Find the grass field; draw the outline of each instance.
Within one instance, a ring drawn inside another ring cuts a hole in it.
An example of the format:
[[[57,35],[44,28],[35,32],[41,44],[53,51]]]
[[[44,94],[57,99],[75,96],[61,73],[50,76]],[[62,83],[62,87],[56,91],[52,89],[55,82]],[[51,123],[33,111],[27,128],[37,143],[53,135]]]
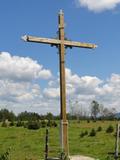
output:
[[[108,152],[113,152],[114,150],[115,136],[114,137],[115,131],[112,133],[107,133],[105,132],[107,127],[111,124],[115,127],[118,122],[117,121],[93,122],[87,123],[87,121],[80,121],[82,122],[78,123],[75,121],[70,121],[69,124],[69,141],[70,155],[85,155],[100,159],[101,160],[105,160]],[[8,128],[0,127],[0,154],[4,152],[9,148],[10,148],[10,160],[40,160],[44,159],[45,133],[45,128],[40,129],[35,131],[33,130],[29,130],[25,128],[19,127],[10,127]],[[49,155],[52,156],[58,156],[60,152],[59,137],[59,127],[55,128],[50,128],[49,131],[50,136],[49,139],[49,144],[50,148]],[[98,134],[94,137],[86,136],[82,138],[81,139],[80,136],[81,131],[86,131],[86,129],[89,133],[92,128],[96,129],[100,126],[102,127],[102,131],[96,133]]]

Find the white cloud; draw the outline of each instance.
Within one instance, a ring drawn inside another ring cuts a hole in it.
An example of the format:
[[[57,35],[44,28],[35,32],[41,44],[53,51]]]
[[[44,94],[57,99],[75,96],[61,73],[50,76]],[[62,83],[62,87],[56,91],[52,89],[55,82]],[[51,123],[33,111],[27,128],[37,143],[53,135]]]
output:
[[[45,88],[44,91],[44,95],[49,98],[56,98],[60,96],[60,92],[59,88]]]
[[[33,84],[29,82],[18,82],[7,80],[0,80],[0,100],[11,102],[19,103],[23,104],[25,103],[29,103],[33,100],[35,100],[35,99],[40,97],[41,96],[41,92],[40,87],[38,84]]]
[[[85,7],[86,7],[90,10],[96,12],[100,12],[106,10],[111,10],[115,8],[116,8],[116,6],[120,4],[120,0],[77,0],[77,2],[80,6]]]
[[[59,82],[59,75],[53,78],[48,80],[48,86],[43,87],[36,79],[46,78],[50,78],[52,75],[50,70],[45,70],[43,66],[39,64],[35,61],[29,58],[22,57],[16,56],[12,56],[8,53],[3,52],[0,56],[0,106],[7,106],[7,108],[11,110],[11,109],[17,113],[25,110],[37,112],[41,113],[52,112],[58,114],[60,107],[59,99],[60,95]],[[66,68],[66,81],[67,97],[67,101],[71,99],[75,102],[75,101],[79,102],[78,105],[82,105],[83,108],[89,105],[92,100],[96,100],[101,103],[106,107],[116,107],[119,111],[120,109],[120,74],[112,74],[111,77],[106,79],[107,80],[102,80],[95,76],[81,76],[72,72],[70,69]]]
[[[73,74],[70,69],[66,68],[66,88],[67,96],[73,96],[78,97],[76,96],[82,95],[86,96],[91,95],[95,94],[97,89],[103,82],[103,81],[96,77],[86,76],[81,77],[76,74]],[[44,91],[44,95],[50,98],[58,98],[60,95],[59,86],[58,88],[59,84],[57,78],[56,81],[50,81],[48,84],[48,88],[45,88]],[[88,96],[90,97],[92,96]]]
[[[119,100],[120,94],[120,75],[116,74],[112,74],[110,78],[110,79],[107,80],[105,84],[98,89],[96,93],[96,97],[99,98],[97,99],[103,101],[105,105],[110,107],[114,107],[120,110],[120,98]]]
[[[67,99],[72,99],[73,102],[77,101],[82,105],[85,107],[87,106],[88,107],[92,100],[97,100],[104,105],[106,106],[104,107],[114,107],[119,110],[120,110],[120,98],[119,100],[120,94],[120,75],[116,74],[112,74],[110,78],[105,80],[102,80],[97,77],[93,76],[84,76],[80,77],[79,75],[75,74],[72,73],[70,69],[67,68],[66,71],[66,83],[67,95]],[[56,85],[57,82],[59,82],[56,77],[56,82],[54,81],[55,82],[50,81],[48,87],[49,88],[45,88],[44,93],[45,95],[54,100],[59,98],[59,88],[58,86],[59,84]]]
[[[30,58],[21,57],[17,56],[11,56],[10,53],[5,52],[1,52],[0,57],[0,106],[6,106],[10,109],[14,110],[14,111],[18,112],[22,111],[22,110],[24,106],[24,110],[30,110],[35,107],[42,106],[46,106],[46,100],[44,99],[42,91],[41,91],[39,83],[38,83],[37,79],[50,79],[52,76],[52,74],[50,70],[44,69],[44,67],[36,62]],[[42,110],[44,110],[40,108],[42,107],[39,108]]]
[[[0,57],[0,79],[7,79],[17,81],[32,81],[33,79],[37,79],[41,78],[44,79],[48,79],[52,77],[50,70],[44,69],[42,65],[38,64],[37,61],[32,60],[32,59],[27,57],[11,56],[9,53],[5,52],[1,52]]]

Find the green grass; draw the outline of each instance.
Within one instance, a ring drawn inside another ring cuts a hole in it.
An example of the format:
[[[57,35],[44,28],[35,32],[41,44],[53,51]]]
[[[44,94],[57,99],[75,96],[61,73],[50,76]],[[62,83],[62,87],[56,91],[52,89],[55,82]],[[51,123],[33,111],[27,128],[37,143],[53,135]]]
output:
[[[78,123],[75,121],[70,121],[69,126],[69,141],[70,155],[85,155],[97,158],[101,160],[105,160],[108,152],[113,152],[114,150],[115,136],[114,137],[115,132],[110,134],[109,134],[105,132],[107,127],[111,124],[115,127],[118,122],[112,121],[100,122],[93,122],[87,123],[87,121],[80,121],[82,122]],[[12,127],[6,128],[0,127],[0,154],[5,152],[8,148],[12,148],[10,150],[10,160],[39,160],[44,159],[45,141],[45,129],[43,128],[36,131],[32,130],[29,130],[25,128],[20,127]],[[59,127],[55,128],[51,128],[49,131],[50,136],[49,139],[49,144],[50,148],[49,155],[52,156],[58,156],[60,152],[59,135]],[[97,132],[97,136],[93,137],[89,137],[88,135],[82,138],[79,136],[81,132],[82,131],[86,131],[86,129],[89,133],[93,127],[96,131],[99,126],[101,126],[103,131]]]

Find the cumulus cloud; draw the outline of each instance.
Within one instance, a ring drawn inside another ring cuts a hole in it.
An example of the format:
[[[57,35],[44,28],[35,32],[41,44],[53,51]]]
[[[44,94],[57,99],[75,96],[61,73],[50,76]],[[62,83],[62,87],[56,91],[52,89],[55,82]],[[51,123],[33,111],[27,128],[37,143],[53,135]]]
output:
[[[116,74],[112,74],[110,78],[108,79],[104,85],[98,88],[96,88],[96,95],[97,99],[103,101],[106,106],[114,107],[120,110],[120,99],[119,101],[120,93],[120,75]]]
[[[7,79],[17,81],[32,81],[32,80],[41,78],[44,79],[48,79],[52,77],[51,71],[43,68],[44,67],[36,62],[38,61],[31,60],[33,59],[27,57],[11,56],[10,53],[5,52],[1,52],[0,57],[0,79]]]
[[[60,92],[59,87],[57,88],[45,88],[44,91],[44,95],[49,98],[56,98],[60,96]]]
[[[75,101],[79,102],[79,105],[83,105],[85,108],[86,106],[88,107],[92,100],[96,100],[104,105],[106,106],[104,107],[114,107],[119,110],[120,110],[120,99],[119,101],[120,93],[120,75],[118,74],[112,74],[110,78],[105,80],[102,80],[95,76],[82,76],[82,77],[76,74],[73,74],[71,70],[67,68],[66,69],[66,82],[67,96],[67,100],[72,99],[75,103]],[[54,81],[50,81],[50,82],[47,89],[46,87],[44,91],[45,96],[46,96],[54,100],[59,98],[59,84],[55,84],[59,82],[56,77],[56,82]]]
[[[7,109],[11,109],[19,113],[24,106],[24,110],[29,110],[35,107],[40,106],[46,106],[46,102],[44,98],[42,93],[41,88],[37,80],[38,80],[42,79],[47,80],[52,78],[52,74],[50,70],[46,69],[40,64],[36,63],[38,62],[28,57],[13,56],[12,57],[10,53],[5,52],[1,52],[0,55],[0,106],[5,106],[9,108]]]
[[[44,67],[36,62],[30,58],[21,57],[17,56],[11,56],[9,53],[3,52],[0,55],[0,106],[6,107],[11,110],[11,109],[17,113],[26,110],[41,113],[52,112],[57,114],[59,113],[60,105],[59,101],[60,97],[59,79],[59,75],[56,77],[52,76],[50,70],[44,69]],[[90,75],[81,76],[72,72],[70,69],[66,68],[66,81],[67,101],[72,100],[73,102],[77,101],[79,106],[82,104],[83,108],[88,107],[92,100],[96,100],[101,103],[106,107],[114,107],[118,110],[120,110],[120,74],[111,74],[110,77],[103,80],[95,76],[88,76]],[[48,79],[48,85],[43,88],[42,84],[35,79],[41,79],[52,78],[53,79]],[[69,104],[68,107],[69,109]]]
[[[100,12],[106,10],[111,10],[117,7],[117,5],[119,5],[120,4],[120,0],[77,0],[78,5],[84,7],[86,7],[90,10],[96,12]]]
[[[10,110],[12,110],[16,113],[18,113],[22,111],[28,110],[29,112],[32,108],[36,113],[37,109],[35,108],[39,107],[42,110],[40,106],[42,102],[43,106],[45,101],[42,95],[42,92],[39,84],[30,82],[18,81],[13,81],[6,79],[7,80],[3,79],[5,80],[0,80],[0,108],[6,108]]]
[[[95,90],[99,85],[103,83],[103,81],[96,77],[86,76],[80,77],[79,75],[75,74],[73,74],[71,70],[67,68],[66,69],[65,71],[66,75],[66,89],[67,95],[71,95],[74,96],[72,95],[78,96],[80,94],[85,95],[92,94],[94,93],[95,95],[96,90]],[[56,79],[56,83],[55,81],[50,81],[48,84],[48,88],[46,88],[44,89],[44,93],[45,95],[50,97],[53,98],[58,98],[60,96],[59,91],[60,93],[59,88],[59,80]]]

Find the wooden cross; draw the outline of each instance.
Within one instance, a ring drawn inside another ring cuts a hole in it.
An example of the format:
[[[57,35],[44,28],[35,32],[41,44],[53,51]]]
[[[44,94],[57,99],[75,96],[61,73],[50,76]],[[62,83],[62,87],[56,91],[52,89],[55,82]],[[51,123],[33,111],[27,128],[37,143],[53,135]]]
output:
[[[94,44],[84,43],[72,41],[66,40],[64,32],[64,14],[62,10],[61,9],[58,16],[59,24],[59,38],[57,39],[53,39],[37,37],[30,36],[26,35],[22,37],[23,40],[29,42],[42,43],[49,44],[53,46],[56,45],[59,50],[59,55],[60,73],[60,103],[61,111],[60,115],[61,121],[61,143],[62,151],[67,155],[69,154],[68,139],[68,124],[66,114],[66,90],[65,73],[65,57],[64,59],[65,53],[65,48],[70,47],[70,48],[74,47],[85,48],[92,49],[98,47]]]

